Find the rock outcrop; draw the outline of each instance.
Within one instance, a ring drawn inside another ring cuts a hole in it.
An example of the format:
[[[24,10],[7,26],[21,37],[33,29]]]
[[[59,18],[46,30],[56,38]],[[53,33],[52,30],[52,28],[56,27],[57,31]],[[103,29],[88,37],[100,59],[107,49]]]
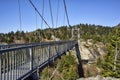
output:
[[[120,80],[120,77],[119,79],[117,78],[107,77],[103,77],[99,75],[98,75],[95,77],[84,78],[76,79],[79,80]]]
[[[107,52],[107,51],[104,44],[102,42],[98,42],[94,43],[93,40],[90,39],[86,41],[86,42],[82,40],[81,41],[79,44],[79,47],[81,55],[81,59],[84,61],[88,61],[88,63],[94,63],[92,62],[96,61],[97,58],[106,54]]]

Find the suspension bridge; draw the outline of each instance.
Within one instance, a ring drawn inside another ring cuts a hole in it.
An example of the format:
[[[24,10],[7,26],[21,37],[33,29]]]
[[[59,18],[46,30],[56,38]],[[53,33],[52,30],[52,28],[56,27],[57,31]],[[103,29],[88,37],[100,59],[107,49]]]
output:
[[[72,40],[64,41],[60,40],[62,41],[43,42],[32,43],[18,44],[0,45],[0,80],[28,80],[29,77],[32,77],[32,79],[37,80],[38,80],[37,76],[38,78],[37,72],[41,72],[39,71],[44,68],[47,64],[52,65],[56,59],[61,57],[61,56],[69,51],[74,48],[75,48],[76,52],[76,56],[77,56],[81,73],[80,75],[83,76],[82,72],[82,68],[80,54],[78,43],[78,41]],[[42,14],[40,13],[32,1],[33,0],[28,0],[28,1],[31,5],[34,10],[35,10],[42,20],[41,26],[43,23],[44,22],[50,30],[53,30],[53,29],[54,25],[52,10],[51,4],[51,0],[48,0],[49,2],[52,25],[52,28],[50,26],[44,18],[43,16],[44,12],[44,0],[43,1],[43,5]],[[69,19],[67,11],[67,8],[65,0],[63,0],[64,8],[66,16],[67,21],[69,26],[70,26]],[[20,31],[21,29],[21,19],[22,21],[21,17],[20,0],[18,0],[19,8],[19,13],[20,27]],[[57,17],[59,12],[59,7],[57,7]],[[58,16],[56,20],[56,26],[58,22]],[[59,0],[58,1],[58,6],[59,4]],[[53,36],[54,35],[54,31],[53,32]]]

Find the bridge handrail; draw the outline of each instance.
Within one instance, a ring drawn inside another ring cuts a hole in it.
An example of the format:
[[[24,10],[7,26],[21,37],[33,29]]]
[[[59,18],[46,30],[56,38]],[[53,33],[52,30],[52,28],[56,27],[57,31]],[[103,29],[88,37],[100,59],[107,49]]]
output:
[[[60,42],[58,43],[63,42],[68,42],[66,41],[54,41],[50,42],[41,42],[29,43],[17,44],[0,44],[0,50],[3,49],[1,50],[11,48],[19,47],[22,46],[20,47],[24,46],[37,44],[52,44],[58,42],[56,43]]]
[[[72,42],[72,44],[77,42],[76,41],[55,41],[51,42],[46,42],[34,43],[24,44],[26,45],[22,44],[15,44],[13,45],[18,45],[18,46],[19,47],[13,47],[7,48],[0,50],[0,54],[2,52],[14,50],[19,49],[26,48],[30,48],[36,46],[41,46],[45,45],[43,46],[51,45],[60,44],[68,42]],[[19,46],[19,45],[25,45],[23,46]],[[12,44],[11,43],[11,45],[12,45]],[[6,44],[6,46],[7,46],[7,45]]]

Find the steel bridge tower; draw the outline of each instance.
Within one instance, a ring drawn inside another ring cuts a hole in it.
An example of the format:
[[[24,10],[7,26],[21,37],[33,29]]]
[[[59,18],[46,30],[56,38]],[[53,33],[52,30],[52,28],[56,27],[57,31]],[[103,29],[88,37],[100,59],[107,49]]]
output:
[[[76,28],[72,28],[72,35],[71,40],[78,40],[78,44],[80,44],[80,28],[74,27]]]

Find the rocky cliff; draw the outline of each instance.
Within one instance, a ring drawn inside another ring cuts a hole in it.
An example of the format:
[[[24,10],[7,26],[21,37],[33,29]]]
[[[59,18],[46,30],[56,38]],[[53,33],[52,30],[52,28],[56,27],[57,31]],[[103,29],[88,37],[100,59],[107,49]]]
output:
[[[101,42],[95,42],[94,40],[90,39],[86,41],[82,40],[80,40],[79,45],[79,47],[81,58],[83,65],[84,77],[87,77],[96,76],[100,74],[100,69],[96,66],[93,64],[96,63],[98,58],[101,57],[102,57],[107,54],[106,46]]]
[[[99,75],[98,75],[95,77],[84,78],[76,79],[79,80],[120,80],[120,79],[116,78],[108,77],[103,77]]]
[[[85,61],[89,63],[94,63],[98,57],[105,55],[107,52],[105,45],[101,42],[95,42],[91,39],[90,39],[86,41],[81,40],[79,44],[80,54],[81,52],[81,57],[82,61]]]

